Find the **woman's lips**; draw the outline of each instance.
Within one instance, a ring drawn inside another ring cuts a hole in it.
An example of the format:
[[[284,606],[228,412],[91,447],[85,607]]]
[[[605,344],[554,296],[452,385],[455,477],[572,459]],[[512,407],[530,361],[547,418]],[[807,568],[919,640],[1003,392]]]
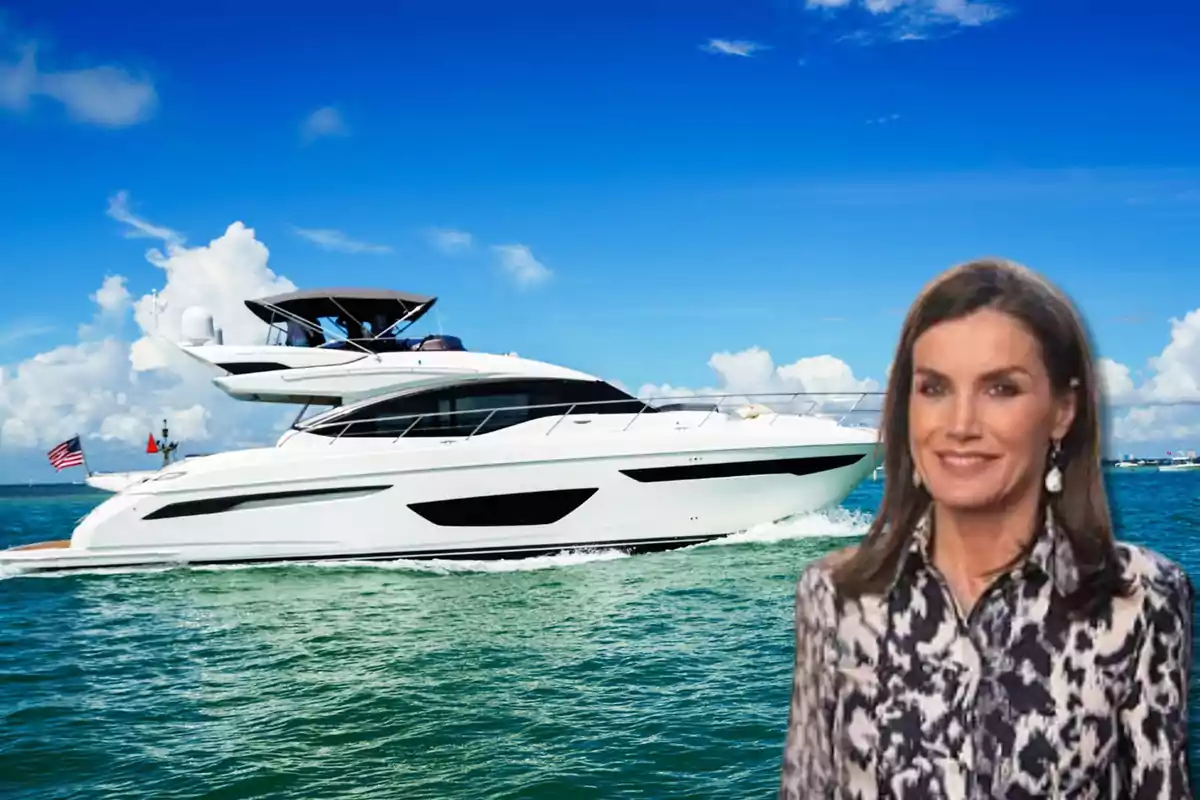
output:
[[[970,476],[985,469],[999,457],[995,455],[973,451],[949,451],[936,453],[940,463],[945,470],[951,473],[964,476]]]

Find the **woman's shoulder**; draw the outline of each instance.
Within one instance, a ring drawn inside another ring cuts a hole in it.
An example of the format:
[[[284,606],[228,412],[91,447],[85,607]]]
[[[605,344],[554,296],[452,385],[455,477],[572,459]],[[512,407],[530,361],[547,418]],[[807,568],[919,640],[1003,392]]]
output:
[[[796,587],[796,603],[798,612],[807,612],[810,616],[819,617],[832,612],[836,592],[833,576],[834,571],[853,556],[858,547],[850,546],[832,552],[811,561],[802,569]]]
[[[1122,542],[1117,545],[1118,561],[1121,567],[1123,577],[1130,587],[1134,596],[1154,606],[1183,603],[1190,609],[1194,594],[1194,588],[1188,573],[1179,563],[1148,547]]]
[[[799,583],[810,588],[815,588],[823,585],[832,586],[832,576],[836,569],[847,562],[858,551],[858,546],[847,546],[831,552],[809,562],[801,571]]]

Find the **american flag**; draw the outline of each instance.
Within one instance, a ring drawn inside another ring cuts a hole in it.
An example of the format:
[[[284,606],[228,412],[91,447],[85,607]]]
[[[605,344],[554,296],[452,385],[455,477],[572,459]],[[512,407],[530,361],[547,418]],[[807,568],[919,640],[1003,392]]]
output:
[[[48,459],[58,472],[67,467],[80,466],[85,462],[79,436],[77,435],[61,443],[48,452]]]

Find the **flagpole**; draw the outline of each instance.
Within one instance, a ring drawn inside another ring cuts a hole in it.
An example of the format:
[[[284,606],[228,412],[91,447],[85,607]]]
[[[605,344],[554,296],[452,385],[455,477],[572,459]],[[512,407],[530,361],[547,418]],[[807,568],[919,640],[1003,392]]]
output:
[[[90,477],[92,473],[88,464],[84,447],[78,433],[74,434],[80,440],[80,451],[86,475]]]

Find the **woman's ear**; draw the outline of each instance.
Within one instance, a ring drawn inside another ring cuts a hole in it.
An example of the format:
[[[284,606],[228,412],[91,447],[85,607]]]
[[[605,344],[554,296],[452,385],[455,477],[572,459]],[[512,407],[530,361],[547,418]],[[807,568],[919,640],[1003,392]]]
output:
[[[1077,413],[1078,403],[1078,381],[1072,381],[1070,388],[1056,399],[1051,438],[1055,440],[1063,440],[1071,428]]]

